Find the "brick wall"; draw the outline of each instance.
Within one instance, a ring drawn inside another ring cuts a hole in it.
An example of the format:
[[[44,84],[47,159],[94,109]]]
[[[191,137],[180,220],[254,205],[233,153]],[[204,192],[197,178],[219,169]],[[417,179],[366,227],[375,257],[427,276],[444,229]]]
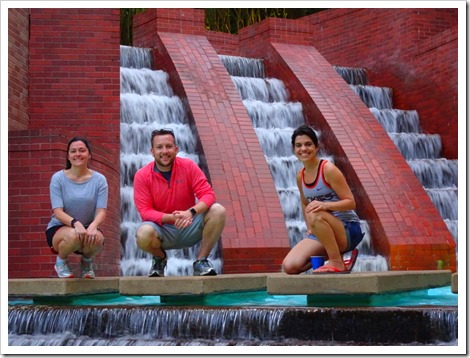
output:
[[[374,248],[376,252],[388,258],[390,270],[436,269],[438,260],[446,261],[447,268],[455,269],[455,246],[452,238],[438,211],[403,157],[382,127],[369,110],[323,57],[313,47],[299,46],[288,44],[272,44],[272,51],[266,56],[271,72],[284,81],[292,94],[293,100],[302,102],[308,122],[321,132],[321,142],[325,149],[334,156],[335,163],[344,173],[355,195],[358,215],[369,222]]]
[[[29,9],[8,9],[8,103],[8,111],[9,115],[8,126],[8,130],[23,129],[27,129],[29,122],[28,109],[28,49],[29,27]]]
[[[50,175],[64,167],[66,146],[69,139],[77,135],[86,136],[90,141],[93,150],[91,167],[107,176],[109,187],[108,216],[103,229],[106,236],[105,251],[97,256],[97,275],[102,276],[115,276],[119,274],[120,244],[119,144],[120,117],[119,100],[120,91],[119,60],[119,11],[115,9],[31,9],[29,52],[29,101],[30,119],[28,130],[9,130],[9,277],[42,277],[55,276],[52,263],[55,258],[47,248],[44,232],[51,214],[49,194]],[[16,22],[27,24],[26,13],[17,13]],[[9,124],[15,119],[10,115]]]
[[[325,11],[324,17],[319,19],[312,17],[296,20],[269,19],[241,30],[238,36],[239,43],[238,50],[236,37],[230,35],[216,36],[209,31],[206,36],[219,53],[267,59],[268,73],[285,81],[293,94],[293,100],[303,100],[310,123],[322,127],[329,148],[350,180],[360,204],[358,210],[363,218],[369,221],[372,231],[374,245],[378,252],[388,257],[391,269],[435,269],[437,260],[444,259],[448,268],[455,270],[455,243],[434,206],[411,170],[388,136],[370,112],[332,68],[333,63],[352,67],[351,63],[342,63],[343,59],[362,61],[364,57],[363,51],[352,48],[352,44],[358,45],[358,41],[373,41],[375,70],[381,66],[387,66],[401,40],[396,37],[384,43],[378,43],[379,36],[383,37],[384,28],[391,31],[396,29],[392,26],[399,17],[406,18],[400,27],[405,36],[420,18],[420,12],[408,13],[393,9],[388,22],[383,18],[372,20],[378,17],[372,10],[341,9]],[[190,57],[193,50],[188,48],[188,43],[197,43],[193,36],[163,35],[161,31],[152,35],[143,29],[134,32],[143,34],[142,42],[147,46],[156,46],[159,52],[167,50],[176,66],[175,73],[186,81],[189,75],[186,71],[191,65],[189,60],[171,56],[175,52],[181,51]],[[429,18],[420,24],[418,32],[422,35],[416,41],[426,41],[440,33],[439,29],[422,34],[423,29],[428,25]],[[153,12],[154,20],[138,21],[139,27],[151,26],[156,29],[162,21],[157,12]],[[406,67],[414,55],[394,58],[397,67]],[[244,255],[246,261],[252,260],[254,268],[257,257],[240,247],[237,251],[239,256]],[[387,78],[387,71],[372,71],[372,79]],[[213,49],[201,43],[198,50],[205,54]],[[329,56],[327,60],[311,46],[317,46]],[[391,85],[404,82],[406,78],[397,76]],[[372,22],[366,22],[359,27],[360,16],[364,16]],[[325,26],[325,21],[338,21],[341,25]],[[194,95],[204,92],[202,83],[196,83],[198,89]],[[212,128],[220,131],[220,137],[226,133],[226,129],[217,129],[215,121]],[[158,37],[165,38],[162,45],[158,45]],[[416,259],[416,252],[423,252],[422,258]],[[211,64],[213,70],[217,71],[217,61]],[[170,40],[172,36],[179,39],[177,44]],[[446,26],[453,27],[451,18]],[[350,37],[358,40],[348,43]],[[393,178],[385,173],[394,173]],[[206,61],[211,62],[209,55]]]
[[[57,277],[53,267],[55,256],[50,251],[46,241],[44,232],[52,214],[49,193],[49,186],[52,173],[64,168],[66,155],[67,143],[73,134],[66,132],[60,133],[55,129],[9,131],[9,141],[8,210],[9,230],[8,234],[9,242],[8,256],[9,262],[9,278],[36,277]],[[110,151],[96,143],[90,143],[92,150],[92,159],[90,168],[99,172],[107,177],[109,188],[108,215],[105,223],[102,228],[106,239],[104,251],[96,256],[95,262],[97,275],[102,276],[114,276],[119,274],[120,243],[119,238],[120,217],[115,208],[119,203],[119,175],[116,164],[116,159]],[[77,268],[80,258],[76,255],[70,255],[70,262]]]
[[[31,118],[30,129],[59,127],[72,133],[85,133],[92,142],[97,140],[118,155],[120,142],[119,133],[120,94],[119,51],[119,10],[87,9],[31,9],[30,50],[30,113]]]
[[[135,39],[134,46],[154,47],[157,59],[156,64],[159,69],[163,69],[170,74],[170,81],[176,94],[184,99],[183,103],[188,103],[189,117],[197,129],[212,183],[217,199],[227,210],[226,226],[222,236],[222,246],[223,268],[226,273],[279,271],[282,260],[289,249],[288,236],[278,196],[266,161],[252,124],[238,93],[225,68],[220,61],[216,52],[205,36],[182,33],[161,32]],[[146,17],[145,24],[166,22],[172,13],[162,12],[158,9],[151,12],[154,16],[153,21]],[[135,33],[147,33],[137,25]]]
[[[420,123],[426,133],[440,134],[443,141],[443,156],[449,159],[458,158],[457,135],[457,9],[387,9],[335,9],[323,11],[301,19],[311,23],[313,31],[313,42],[316,49],[333,65],[367,68],[371,85],[390,87],[394,90],[394,107],[402,109],[416,109],[420,116]]]
[[[327,10],[300,20],[270,19],[241,31],[239,36],[218,35],[204,30],[203,10],[190,9],[152,9],[136,17],[134,35],[144,44],[159,48],[179,93],[187,96],[192,118],[197,126],[213,183],[221,202],[228,207],[233,218],[227,226],[223,241],[226,272],[241,272],[241,262],[250,264],[248,272],[278,270],[280,261],[287,250],[282,238],[287,239],[283,218],[276,214],[273,185],[265,170],[265,163],[243,106],[215,53],[269,58],[268,67],[277,72],[299,96],[305,96],[306,111],[317,118],[329,131],[341,164],[353,181],[356,193],[372,204],[360,209],[373,228],[380,249],[390,254],[392,269],[435,268],[433,259],[445,252],[448,268],[455,270],[455,244],[447,232],[442,232],[442,223],[431,222],[435,210],[414,186],[415,177],[403,164],[403,159],[384,154],[393,149],[372,121],[356,98],[340,98],[334,87],[344,85],[331,70],[330,65],[367,67],[372,84],[393,87],[397,108],[422,110],[425,130],[434,122],[443,135],[445,152],[452,158],[454,147],[449,141],[457,130],[456,105],[456,11],[444,9],[344,9]],[[109,233],[105,251],[98,259],[102,275],[118,275],[119,253],[119,11],[112,9],[31,9],[29,59],[30,63],[29,124],[23,93],[25,86],[25,67],[15,72],[20,77],[17,92],[10,92],[9,105],[17,105],[17,115],[9,114],[9,158],[9,277],[38,277],[52,275],[52,257],[44,243],[44,230],[50,214],[48,191],[50,176],[63,165],[66,143],[71,136],[78,134],[89,137],[94,148],[93,165],[107,176],[110,187],[109,217],[104,231]],[[314,78],[299,58],[300,53],[325,67],[325,82],[321,85],[324,98],[311,85],[322,78]],[[25,59],[25,34],[18,43],[16,36],[21,27],[9,29],[9,48],[14,59]],[[27,11],[10,11],[14,23],[26,24]],[[430,78],[428,89],[434,91],[432,103],[424,103],[423,85]],[[356,110],[368,119],[361,125],[350,114]],[[390,192],[391,187],[408,197],[404,204]],[[445,93],[449,99],[436,108],[438,97]],[[330,108],[332,100],[341,102],[341,109]],[[225,196],[227,187],[237,188],[231,197]],[[435,113],[446,113],[446,119],[436,118]],[[298,54],[284,43],[298,46]],[[397,180],[395,169],[405,173]]]

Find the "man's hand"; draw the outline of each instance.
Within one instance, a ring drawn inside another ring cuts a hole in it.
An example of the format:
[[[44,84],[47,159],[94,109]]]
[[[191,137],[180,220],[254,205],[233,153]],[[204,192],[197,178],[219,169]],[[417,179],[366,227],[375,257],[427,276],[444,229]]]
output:
[[[172,213],[175,218],[175,222],[174,224],[176,228],[180,229],[185,228],[191,225],[193,220],[192,213],[188,210],[184,211],[175,211]]]

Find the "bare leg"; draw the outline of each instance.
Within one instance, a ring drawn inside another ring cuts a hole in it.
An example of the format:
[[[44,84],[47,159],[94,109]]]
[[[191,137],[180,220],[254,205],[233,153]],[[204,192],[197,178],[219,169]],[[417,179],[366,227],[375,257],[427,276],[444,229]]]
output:
[[[221,205],[215,202],[210,208],[205,216],[205,221],[200,249],[197,258],[198,260],[209,255],[211,251],[219,239],[223,230],[225,225],[226,213],[225,208]]]
[[[323,211],[315,213],[310,213],[306,215],[307,225],[312,233],[315,235],[324,247],[327,253],[329,262],[328,265],[335,267],[343,271],[345,268],[341,252],[345,250],[347,245],[346,234],[343,223],[331,214]]]
[[[83,253],[83,257],[87,259],[92,258],[98,254],[102,249],[103,248],[104,240],[103,234],[99,231],[98,232],[95,241],[91,244],[85,244],[83,245],[81,250]]]
[[[295,245],[284,259],[282,265],[283,271],[288,274],[298,274],[306,271],[311,268],[310,256],[325,256],[326,252],[322,244],[316,240],[305,238]]]
[[[77,237],[74,229],[68,226],[64,226],[57,231],[54,236],[52,241],[53,247],[58,253],[60,259],[66,260],[70,254],[80,249],[81,248],[81,244]]]
[[[143,225],[136,231],[136,242],[138,247],[145,252],[152,254],[154,256],[161,257],[165,257],[165,253],[161,248],[161,242],[155,229],[150,225]]]

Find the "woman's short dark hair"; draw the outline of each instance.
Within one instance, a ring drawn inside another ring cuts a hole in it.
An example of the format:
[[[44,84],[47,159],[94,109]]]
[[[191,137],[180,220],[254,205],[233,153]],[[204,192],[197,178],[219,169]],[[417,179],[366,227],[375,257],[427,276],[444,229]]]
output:
[[[81,137],[74,137],[68,142],[66,156],[66,162],[65,169],[70,169],[71,167],[71,163],[69,159],[68,158],[68,154],[71,144],[78,141],[82,141],[85,145],[90,153],[91,155],[91,148],[88,141],[85,138]]]
[[[319,142],[316,134],[314,130],[310,127],[306,125],[302,125],[295,129],[294,131],[291,138],[292,146],[294,149],[295,145],[295,140],[297,136],[304,135],[308,136],[312,141],[317,148],[319,143]]]

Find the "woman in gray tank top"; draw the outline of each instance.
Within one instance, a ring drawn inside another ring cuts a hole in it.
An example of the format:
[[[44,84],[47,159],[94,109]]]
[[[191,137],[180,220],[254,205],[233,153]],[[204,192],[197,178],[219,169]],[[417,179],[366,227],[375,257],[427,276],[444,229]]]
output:
[[[292,141],[294,153],[304,166],[298,173],[296,177],[301,199],[302,210],[307,227],[307,237],[300,241],[288,254],[283,261],[283,271],[289,274],[298,274],[312,268],[310,256],[326,256],[328,264],[313,270],[313,274],[326,273],[346,273],[350,272],[357,256],[357,249],[349,262],[343,261],[342,254],[355,249],[362,239],[363,235],[360,226],[359,219],[355,211],[355,200],[343,174],[334,164],[318,157],[318,139],[314,130],[304,124],[293,132]]]
[[[52,252],[57,255],[54,268],[60,278],[70,278],[74,277],[72,269],[68,263],[68,256],[73,253],[81,254],[81,278],[94,278],[95,275],[92,264],[93,257],[102,249],[104,241],[103,234],[99,227],[105,221],[108,195],[108,186],[105,176],[89,168],[88,163],[91,158],[91,151],[87,139],[76,137],[69,141],[67,149],[66,168],[53,174],[50,184],[50,195],[53,213],[46,230],[46,239]]]

